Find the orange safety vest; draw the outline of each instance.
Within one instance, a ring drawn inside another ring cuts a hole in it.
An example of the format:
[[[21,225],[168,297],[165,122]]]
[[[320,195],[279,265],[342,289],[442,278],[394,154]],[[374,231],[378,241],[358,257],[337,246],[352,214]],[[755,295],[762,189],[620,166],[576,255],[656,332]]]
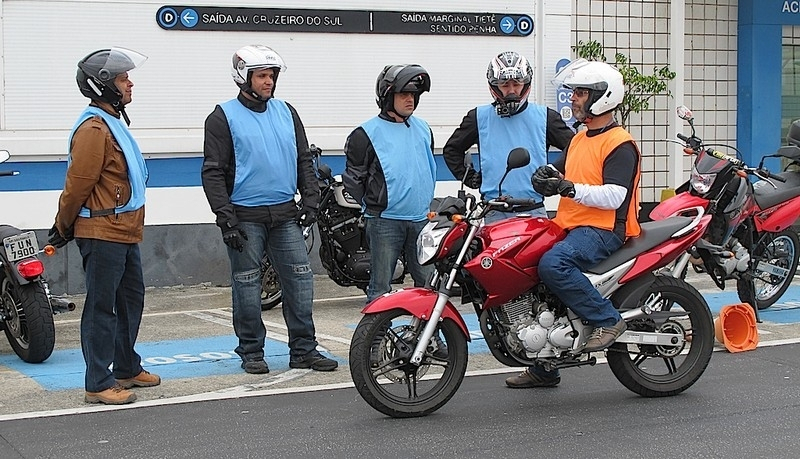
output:
[[[617,147],[626,142],[632,142],[640,158],[641,156],[638,147],[629,133],[622,126],[617,126],[599,135],[588,137],[585,130],[577,133],[571,141],[568,150],[565,168],[565,178],[575,183],[594,185],[603,185],[603,167],[606,159]],[[554,222],[564,229],[570,229],[580,226],[591,226],[612,231],[616,220],[617,209],[601,209],[580,204],[572,199],[561,197]],[[634,192],[629,204],[626,223],[626,237],[635,237],[639,235],[641,230],[638,222],[640,168],[637,167],[634,182]]]

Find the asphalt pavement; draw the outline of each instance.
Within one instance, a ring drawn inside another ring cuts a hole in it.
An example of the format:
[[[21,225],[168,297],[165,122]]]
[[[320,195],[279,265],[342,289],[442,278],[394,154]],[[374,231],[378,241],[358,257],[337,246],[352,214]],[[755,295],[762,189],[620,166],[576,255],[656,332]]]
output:
[[[162,376],[162,385],[150,388],[135,388],[139,400],[125,408],[84,404],[83,385],[84,365],[80,349],[79,326],[83,297],[66,297],[79,306],[75,311],[56,315],[56,351],[42,364],[25,364],[15,355],[5,340],[0,341],[0,421],[5,420],[163,405],[205,400],[230,399],[260,395],[328,388],[353,387],[347,363],[350,341],[366,299],[358,289],[338,287],[325,276],[316,276],[314,316],[320,350],[340,362],[339,370],[325,373],[308,370],[289,369],[285,327],[280,306],[261,315],[268,331],[265,353],[271,372],[266,375],[248,375],[240,367],[240,360],[233,351],[237,343],[231,324],[230,288],[210,285],[147,288],[145,312],[137,345],[145,369]],[[761,346],[800,342],[800,281],[796,280],[780,303],[762,312],[762,323],[758,325]],[[518,368],[504,367],[490,355],[482,338],[471,306],[460,306],[471,332],[469,375],[517,372]],[[732,284],[722,293],[705,276],[691,273],[689,279],[704,295],[715,312],[724,304],[739,303]],[[724,351],[724,347],[717,343],[717,350]]]

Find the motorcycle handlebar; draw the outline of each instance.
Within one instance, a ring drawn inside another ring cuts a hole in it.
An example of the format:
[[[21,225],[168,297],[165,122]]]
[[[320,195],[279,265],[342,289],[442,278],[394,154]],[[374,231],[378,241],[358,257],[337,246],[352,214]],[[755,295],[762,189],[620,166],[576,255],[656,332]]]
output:
[[[688,143],[689,142],[689,138],[684,135],[679,133],[677,136],[680,140],[686,143]]]
[[[758,169],[757,172],[761,175],[763,175],[769,178],[783,183],[786,182],[786,178],[779,176],[774,174],[768,170],[761,168],[763,169]]]
[[[19,174],[19,172],[17,171],[11,171],[5,170],[7,171],[0,171],[0,176],[15,176]]]

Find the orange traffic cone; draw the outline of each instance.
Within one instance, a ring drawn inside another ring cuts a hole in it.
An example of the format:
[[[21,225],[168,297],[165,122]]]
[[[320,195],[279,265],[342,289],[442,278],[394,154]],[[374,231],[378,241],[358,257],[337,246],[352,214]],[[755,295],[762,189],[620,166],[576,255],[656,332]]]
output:
[[[758,331],[754,312],[751,306],[745,303],[736,304],[723,306],[720,311],[719,317],[715,319],[715,336],[717,340],[725,346],[728,351],[732,353],[745,351],[755,349],[758,343]]]

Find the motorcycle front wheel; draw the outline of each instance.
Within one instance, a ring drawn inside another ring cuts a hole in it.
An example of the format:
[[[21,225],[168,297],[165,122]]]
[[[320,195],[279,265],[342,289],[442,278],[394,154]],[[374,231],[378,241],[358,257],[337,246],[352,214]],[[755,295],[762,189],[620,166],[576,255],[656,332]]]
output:
[[[448,402],[456,392],[464,377],[468,360],[466,336],[452,320],[442,321],[430,341],[420,365],[411,364],[410,359],[419,337],[426,323],[404,310],[396,309],[380,313],[365,315],[356,328],[350,347],[349,362],[352,378],[359,393],[370,406],[382,413],[395,418],[420,417],[432,413]]]
[[[18,285],[4,275],[0,283],[0,300],[2,304],[4,318],[3,323],[6,336],[15,353],[24,361],[30,363],[40,363],[47,359],[53,352],[55,341],[55,330],[52,310],[43,285],[39,282],[33,282],[23,285]]]
[[[776,234],[765,233],[757,243],[752,255],[751,263],[755,266],[752,284],[749,279],[737,279],[737,288],[741,302],[751,303],[755,297],[756,306],[760,311],[773,305],[786,292],[792,281],[798,266],[798,257],[800,253],[800,241],[797,234],[789,229]]]
[[[261,297],[261,307],[262,311],[270,310],[282,302],[282,288],[276,271],[272,265],[268,257],[265,255],[261,263],[262,282]]]
[[[648,316],[631,320],[627,323],[629,331],[671,333],[683,336],[685,342],[678,346],[664,346],[645,344],[616,343],[608,349],[607,361],[614,375],[626,388],[644,397],[658,397],[675,395],[687,389],[698,380],[706,368],[712,356],[714,343],[714,327],[711,313],[705,300],[697,290],[683,280],[666,276],[657,276],[655,282],[645,291],[638,305],[647,304],[654,310],[652,317],[658,317],[660,312],[680,313],[658,321]]]

